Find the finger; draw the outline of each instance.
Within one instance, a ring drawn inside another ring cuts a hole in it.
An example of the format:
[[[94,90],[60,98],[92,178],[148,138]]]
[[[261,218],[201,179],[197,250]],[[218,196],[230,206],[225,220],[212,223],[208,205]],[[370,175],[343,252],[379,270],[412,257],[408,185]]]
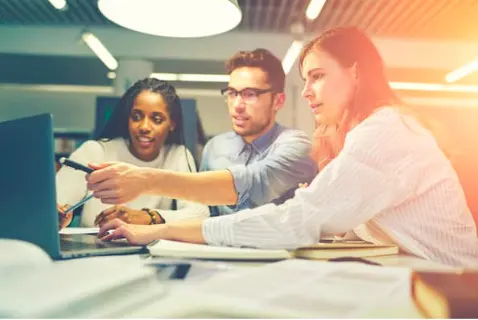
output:
[[[116,229],[126,224],[122,221],[118,219],[113,219],[115,220],[110,221],[102,226],[99,231],[98,237],[100,237],[104,236],[107,232],[107,231]]]
[[[118,206],[113,206],[104,210],[97,215],[94,222],[95,225],[99,224],[99,220],[100,222],[104,217],[109,215],[117,211],[118,210]]]
[[[104,204],[122,204],[127,202],[128,201],[123,201],[121,198],[117,197],[114,197],[110,198],[102,198],[101,201]]]
[[[109,241],[113,240],[120,239],[124,238],[123,232],[124,233],[123,228],[118,228],[112,232],[102,237],[101,238],[102,241]]]
[[[117,190],[118,188],[118,184],[115,178],[108,178],[110,179],[99,181],[101,182],[92,183],[88,181],[87,184],[87,188],[93,192],[97,191],[110,190]]]
[[[141,244],[136,240],[137,236],[134,235],[134,234],[130,229],[126,223],[125,225],[124,225],[116,230],[114,230],[118,232],[118,235],[115,235],[116,239],[121,238],[126,238],[126,239],[129,243],[133,245],[136,245]]]
[[[110,221],[118,217],[119,212],[117,211],[114,212],[107,215],[103,215],[99,216],[95,219],[95,224],[100,226],[101,227],[105,222]]]
[[[88,174],[86,178],[89,183],[97,183],[106,180],[110,179],[116,175],[116,173],[114,169],[116,167],[113,165],[105,167],[98,169],[89,174]]]
[[[69,212],[65,214],[64,213],[60,215],[60,220],[63,221],[68,220],[70,217],[71,219],[71,217],[73,213],[71,212]]]
[[[101,199],[106,198],[117,198],[119,197],[119,193],[118,190],[110,189],[101,189],[103,190],[93,192],[95,198]]]
[[[104,162],[100,163],[88,163],[88,166],[93,169],[97,170],[105,168],[109,166],[111,166],[116,164],[119,162]]]
[[[58,212],[63,213],[70,207],[68,204],[63,205],[59,204],[57,204],[57,208]]]
[[[127,225],[123,225],[115,230],[109,234],[101,238],[102,241],[109,241],[113,240],[126,238],[129,243],[134,244],[135,244],[134,239],[134,237],[132,233],[129,229]]]
[[[122,210],[122,207],[120,206],[115,206],[117,205],[113,206],[112,206],[102,211],[102,214],[106,216],[107,216],[118,211]]]
[[[60,216],[59,223],[59,228],[60,230],[64,228],[68,225],[72,218],[72,212],[70,212],[65,215]]]
[[[100,227],[104,225],[108,222],[113,220],[117,218],[119,218],[118,212],[113,213],[115,214],[111,214],[107,216],[103,216],[103,218],[97,222]],[[123,220],[122,218],[121,220]]]

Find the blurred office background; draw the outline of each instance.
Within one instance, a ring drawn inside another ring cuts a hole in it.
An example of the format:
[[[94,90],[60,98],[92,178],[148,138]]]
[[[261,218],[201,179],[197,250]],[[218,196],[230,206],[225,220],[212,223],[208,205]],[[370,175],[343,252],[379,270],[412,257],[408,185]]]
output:
[[[394,87],[405,102],[418,107],[425,114],[439,120],[450,140],[454,141],[454,165],[458,172],[474,215],[478,216],[477,184],[478,176],[478,73],[474,71],[478,64],[469,66],[467,74],[458,79],[446,79],[447,74],[478,59],[478,0],[325,0],[317,18],[309,19],[305,15],[311,0],[237,0],[243,15],[239,25],[229,32],[203,38],[175,38],[149,35],[129,30],[112,23],[98,10],[98,0],[67,0],[64,8],[57,9],[52,0],[0,0],[0,121],[43,112],[51,112],[54,116],[55,129],[58,135],[81,140],[93,132],[97,123],[99,105],[107,108],[109,99],[119,96],[129,84],[152,73],[173,74],[174,84],[182,97],[196,109],[205,138],[230,130],[230,122],[226,106],[218,91],[228,83],[201,79],[179,79],[176,74],[224,75],[224,61],[237,51],[265,47],[283,60],[294,41],[303,43],[326,28],[350,25],[358,26],[372,36],[388,67],[388,75]],[[287,106],[279,113],[278,121],[284,125],[301,129],[309,134],[313,133],[313,117],[300,95],[302,82],[295,61],[287,75]],[[117,68],[112,69],[103,64],[81,38],[86,32],[92,34],[100,40],[118,62]],[[176,0],[159,0],[165,9],[156,11],[158,21],[168,15],[168,4]]]

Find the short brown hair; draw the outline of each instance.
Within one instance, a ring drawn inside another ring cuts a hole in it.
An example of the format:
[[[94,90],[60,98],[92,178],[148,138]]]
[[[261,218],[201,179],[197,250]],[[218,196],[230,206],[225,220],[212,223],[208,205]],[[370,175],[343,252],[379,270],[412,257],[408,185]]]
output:
[[[280,60],[269,51],[263,48],[259,48],[252,51],[240,51],[230,58],[226,63],[226,70],[227,74],[231,74],[235,69],[243,67],[257,67],[263,70],[267,75],[268,82],[276,92],[283,92],[285,85],[285,73]]]

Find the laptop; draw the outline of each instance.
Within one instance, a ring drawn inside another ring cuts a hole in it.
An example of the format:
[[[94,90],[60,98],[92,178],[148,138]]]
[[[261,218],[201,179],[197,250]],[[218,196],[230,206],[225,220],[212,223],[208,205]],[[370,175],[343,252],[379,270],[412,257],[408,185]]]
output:
[[[18,239],[36,244],[44,250],[55,260],[89,256],[138,253],[147,251],[146,247],[140,246],[133,246],[122,240],[109,242],[103,242],[94,235],[81,234],[67,235],[59,235],[55,182],[55,162],[52,114],[42,114],[34,116],[8,121],[0,123],[0,149],[2,150],[0,158],[0,238]]]

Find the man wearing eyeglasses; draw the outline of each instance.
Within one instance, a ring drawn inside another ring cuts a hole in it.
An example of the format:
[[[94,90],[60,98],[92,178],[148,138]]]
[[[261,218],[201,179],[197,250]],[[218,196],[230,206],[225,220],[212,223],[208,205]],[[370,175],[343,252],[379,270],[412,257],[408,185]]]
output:
[[[298,130],[289,129],[275,122],[277,113],[285,104],[285,74],[280,60],[264,48],[248,52],[240,51],[227,61],[226,68],[230,78],[228,86],[220,91],[225,99],[232,122],[233,131],[219,135],[211,139],[204,147],[200,173],[188,173],[164,171],[160,169],[140,168],[125,164],[106,164],[94,166],[97,170],[88,177],[88,187],[105,203],[117,204],[127,202],[145,193],[184,199],[210,205],[212,215],[230,214],[243,209],[252,208],[271,202],[280,203],[292,196],[299,183],[306,183],[311,181],[317,173],[316,165],[309,157],[311,143],[306,134]]]

